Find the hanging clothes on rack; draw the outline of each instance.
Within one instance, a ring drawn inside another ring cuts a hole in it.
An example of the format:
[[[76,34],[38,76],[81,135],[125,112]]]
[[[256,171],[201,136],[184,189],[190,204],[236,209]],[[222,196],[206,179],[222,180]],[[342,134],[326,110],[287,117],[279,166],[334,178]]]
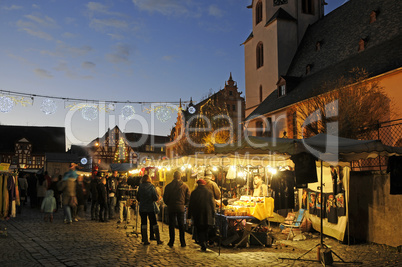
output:
[[[1,197],[0,216],[1,218],[5,218],[8,217],[9,207],[9,196],[8,185],[7,187],[9,174],[8,172],[2,172],[0,173]]]
[[[294,171],[279,171],[272,180],[271,185],[271,189],[275,192],[274,196],[274,203],[275,211],[282,209],[294,209],[294,186],[295,188]]]

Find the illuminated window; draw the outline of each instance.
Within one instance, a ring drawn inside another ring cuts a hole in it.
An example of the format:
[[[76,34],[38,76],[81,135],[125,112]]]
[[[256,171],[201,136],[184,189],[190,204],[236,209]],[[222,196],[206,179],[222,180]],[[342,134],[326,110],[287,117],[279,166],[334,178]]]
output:
[[[365,50],[366,45],[368,41],[368,38],[362,38],[359,40],[359,44],[358,51],[362,51]]]
[[[284,84],[285,85],[280,85],[278,89],[278,96],[280,97],[286,95],[286,85]]]
[[[374,9],[370,14],[370,24],[376,21],[377,19],[378,11],[374,11]]]

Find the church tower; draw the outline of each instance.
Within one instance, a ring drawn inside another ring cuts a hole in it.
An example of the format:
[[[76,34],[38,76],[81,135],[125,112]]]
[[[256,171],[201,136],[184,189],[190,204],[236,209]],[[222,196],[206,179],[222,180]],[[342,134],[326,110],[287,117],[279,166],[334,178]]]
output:
[[[252,0],[251,5],[247,7],[252,10],[252,19],[253,31],[244,42],[245,60],[246,113],[246,117],[270,94],[277,88],[277,83],[280,76],[286,75],[287,71],[299,44],[302,39],[307,27],[323,17],[324,13],[324,0]]]

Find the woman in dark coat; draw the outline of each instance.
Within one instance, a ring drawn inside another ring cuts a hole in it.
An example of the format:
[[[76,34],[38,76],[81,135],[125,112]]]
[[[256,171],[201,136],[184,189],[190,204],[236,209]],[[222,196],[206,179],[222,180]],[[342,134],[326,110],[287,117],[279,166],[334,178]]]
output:
[[[150,244],[148,240],[147,231],[147,223],[148,217],[150,222],[150,227],[152,227],[158,244],[162,244],[164,242],[160,240],[160,235],[155,213],[154,202],[158,200],[158,196],[155,188],[151,181],[150,177],[148,175],[144,175],[141,181],[137,194],[137,199],[139,202],[139,209],[141,220],[141,229],[142,241],[145,246]]]
[[[194,225],[195,225],[199,242],[202,251],[206,251],[206,243],[208,239],[208,231],[209,227],[215,225],[215,205],[213,195],[211,191],[205,186],[206,182],[201,179],[197,181],[198,187],[191,193],[189,205],[189,209],[188,213],[193,219]]]
[[[99,221],[102,222],[108,222],[108,207],[106,182],[106,178],[104,177],[102,177],[98,185],[97,184],[98,192],[98,202],[100,207],[99,214]]]

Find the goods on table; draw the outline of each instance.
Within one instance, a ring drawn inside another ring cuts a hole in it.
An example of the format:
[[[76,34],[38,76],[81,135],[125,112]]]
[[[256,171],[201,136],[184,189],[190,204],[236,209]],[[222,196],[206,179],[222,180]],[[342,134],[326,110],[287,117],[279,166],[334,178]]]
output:
[[[243,196],[238,200],[234,201],[231,205],[227,205],[224,209],[224,215],[227,216],[252,216],[251,213],[252,212],[250,208],[252,208],[256,207],[256,205],[260,203],[264,203],[265,199],[264,197],[259,197]]]

